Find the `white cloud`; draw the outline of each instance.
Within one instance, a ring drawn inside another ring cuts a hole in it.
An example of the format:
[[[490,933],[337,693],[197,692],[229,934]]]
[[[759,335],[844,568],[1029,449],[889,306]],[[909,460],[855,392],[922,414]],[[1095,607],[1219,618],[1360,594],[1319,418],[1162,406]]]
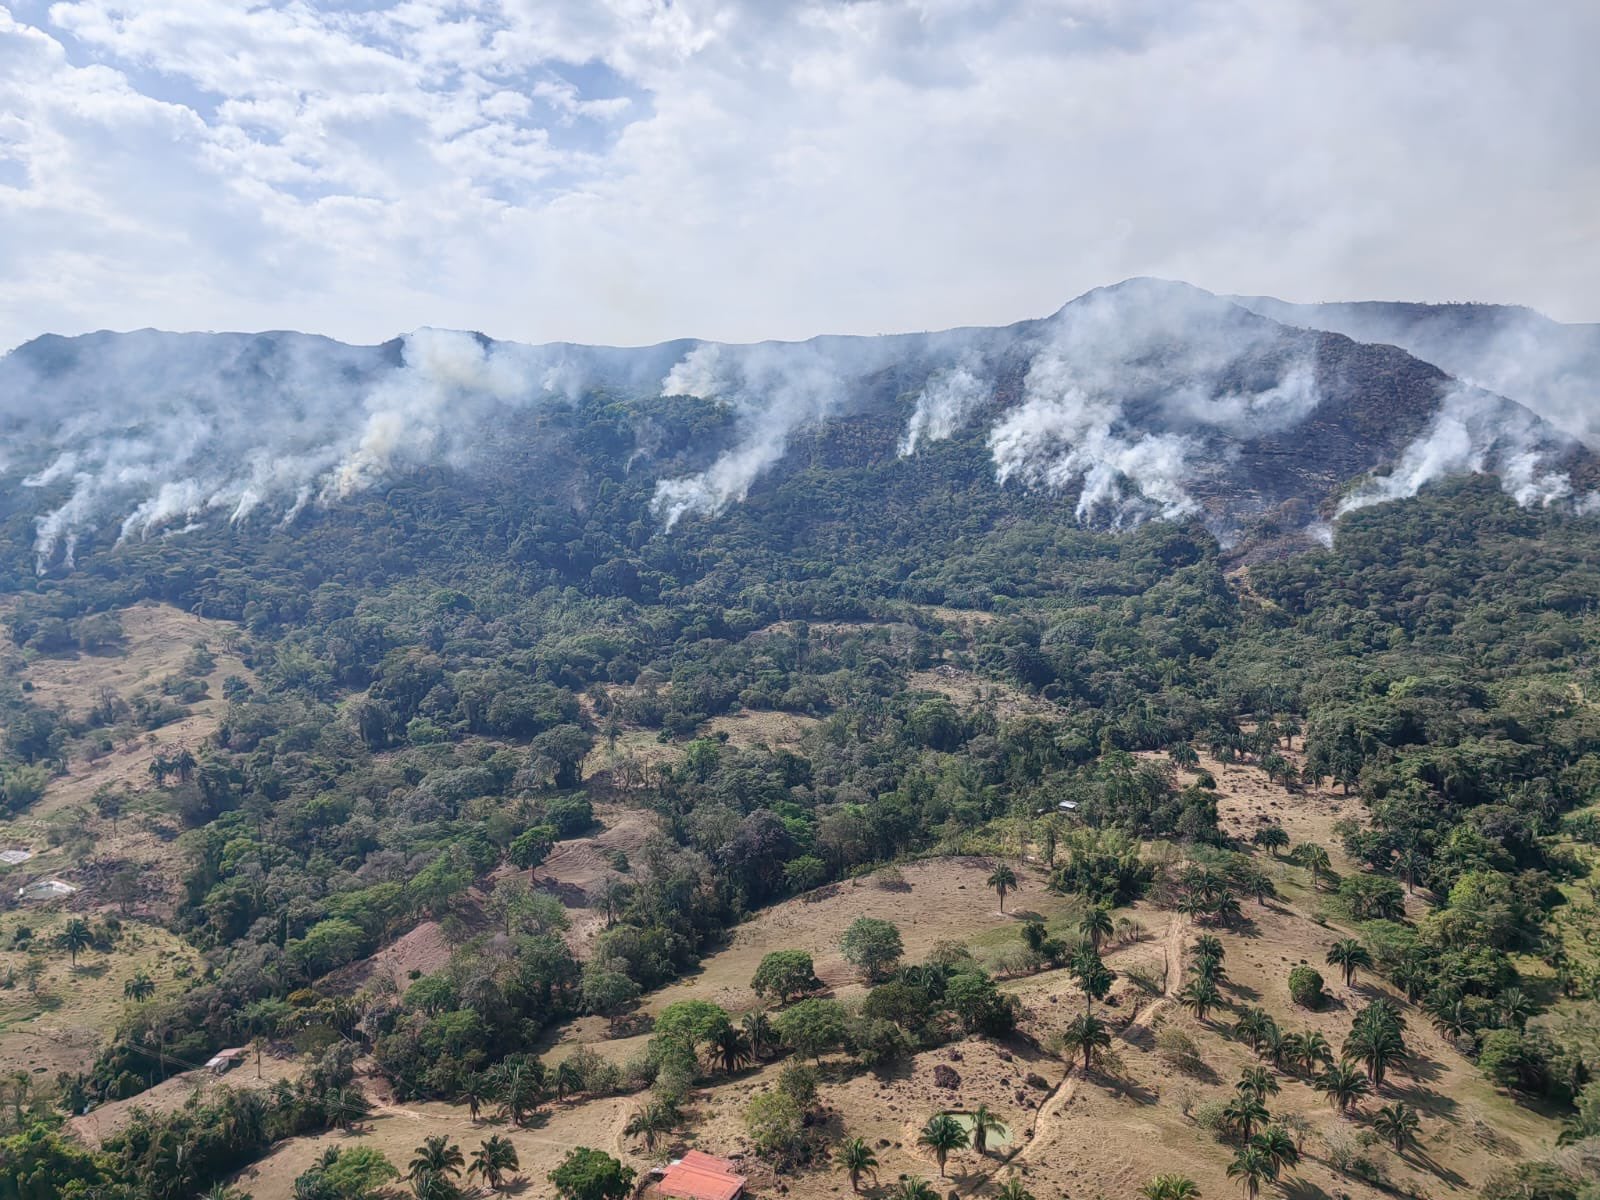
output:
[[[1088,287],[1137,273],[1187,278],[1218,290],[1328,297],[1477,298],[1528,302],[1569,319],[1600,317],[1600,250],[1592,199],[1600,189],[1600,79],[1586,60],[1600,37],[1600,9],[1586,0],[1553,0],[1529,18],[1486,0],[1211,0],[1181,7],[1152,0],[819,0],[779,5],[756,0],[410,0],[383,8],[292,0],[242,5],[224,0],[16,0],[0,19],[0,346],[40,333],[102,327],[299,327],[370,341],[422,325],[469,327],[520,340],[643,341],[687,334],[732,339],[986,323],[1044,313]]]

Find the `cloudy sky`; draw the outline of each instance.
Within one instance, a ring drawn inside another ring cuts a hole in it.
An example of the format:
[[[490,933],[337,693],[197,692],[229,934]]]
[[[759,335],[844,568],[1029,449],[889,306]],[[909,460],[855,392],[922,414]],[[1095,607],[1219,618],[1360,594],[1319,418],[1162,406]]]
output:
[[[1183,278],[1218,291],[1268,292],[1290,298],[1466,298],[1527,302],[1565,320],[1600,320],[1600,3],[1580,0],[1014,0],[146,0],[0,0],[0,349],[37,334],[103,328],[302,328],[365,341],[426,325],[479,329],[504,338],[634,343],[682,335],[735,339],[997,323],[1045,313],[1087,288],[1139,273]]]

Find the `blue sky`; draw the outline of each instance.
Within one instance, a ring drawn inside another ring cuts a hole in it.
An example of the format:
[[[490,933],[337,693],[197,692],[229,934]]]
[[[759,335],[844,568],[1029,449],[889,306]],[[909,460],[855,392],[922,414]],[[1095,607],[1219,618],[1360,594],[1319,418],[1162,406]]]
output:
[[[995,323],[1046,313],[1082,290],[1138,273],[1183,278],[1212,289],[1308,299],[1381,298],[1514,300],[1571,320],[1600,320],[1600,76],[1586,60],[1600,40],[1600,4],[1555,0],[1514,10],[1495,0],[714,0],[407,0],[403,3],[217,0],[14,0],[0,18],[0,349],[42,332],[116,328],[300,328],[368,342],[425,325],[479,329],[503,338],[631,343],[688,335],[735,340]]]

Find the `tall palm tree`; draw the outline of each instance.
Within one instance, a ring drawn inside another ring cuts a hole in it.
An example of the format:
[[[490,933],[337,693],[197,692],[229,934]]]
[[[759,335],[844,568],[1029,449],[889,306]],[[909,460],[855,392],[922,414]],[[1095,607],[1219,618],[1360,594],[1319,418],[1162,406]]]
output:
[[[1346,987],[1353,986],[1358,968],[1369,968],[1373,965],[1371,955],[1357,939],[1343,939],[1334,943],[1327,953],[1326,960],[1328,965],[1341,967]]]
[[[1098,1050],[1108,1048],[1111,1043],[1110,1029],[1104,1022],[1090,1014],[1081,1014],[1068,1023],[1063,1032],[1063,1045],[1070,1056],[1079,1052],[1083,1054],[1085,1071],[1092,1069],[1094,1055]]]
[[[752,1011],[744,1015],[741,1022],[741,1028],[753,1054],[759,1058],[765,1058],[776,1048],[779,1042],[778,1035],[769,1017],[764,1012]]]
[[[69,953],[70,963],[75,968],[77,954],[82,951],[91,947],[93,940],[92,930],[87,921],[81,918],[71,918],[58,936],[58,944]]]
[[[1214,1008],[1221,1004],[1221,996],[1215,984],[1202,979],[1191,979],[1179,992],[1177,997],[1182,1005],[1194,1014],[1197,1020],[1204,1022],[1209,1012]]]
[[[361,1122],[370,1112],[370,1104],[361,1092],[353,1088],[336,1088],[328,1090],[323,1099],[324,1111],[329,1121],[337,1128],[348,1130]]]
[[[1313,1087],[1325,1094],[1329,1102],[1342,1114],[1346,1113],[1371,1089],[1367,1079],[1353,1064],[1340,1062],[1331,1064],[1313,1080]]]
[[[1322,874],[1331,871],[1331,860],[1325,848],[1313,843],[1302,843],[1293,850],[1292,858],[1311,872],[1314,891],[1320,889]]]
[[[1533,1015],[1534,1005],[1532,1000],[1521,988],[1511,987],[1502,991],[1495,1004],[1495,1010],[1503,1025],[1521,1030],[1525,1027],[1529,1018]]]
[[[1271,1157],[1256,1145],[1246,1145],[1239,1149],[1226,1171],[1228,1177],[1239,1181],[1249,1200],[1256,1200],[1262,1185],[1276,1180],[1277,1170]]]
[[[461,1088],[458,1099],[468,1107],[470,1120],[474,1124],[478,1123],[484,1102],[491,1097],[492,1093],[487,1079],[480,1073],[475,1072],[466,1076]]]
[[[124,983],[123,993],[125,998],[136,1003],[141,1003],[149,999],[155,994],[156,986],[148,974],[141,970]]]
[[[752,1056],[749,1042],[741,1031],[730,1024],[722,1024],[707,1041],[707,1053],[710,1060],[728,1074],[732,1074],[751,1061]]]
[[[1407,1145],[1416,1144],[1420,1123],[1417,1113],[1404,1103],[1397,1102],[1380,1107],[1373,1116],[1373,1129],[1380,1136],[1391,1142],[1397,1154],[1402,1154]]]
[[[425,1138],[424,1142],[414,1150],[414,1156],[408,1168],[407,1179],[415,1179],[418,1175],[429,1174],[448,1178],[460,1175],[465,1163],[465,1159],[459,1146],[449,1140],[448,1136],[442,1134]]]
[[[1327,1039],[1320,1031],[1311,1031],[1301,1036],[1299,1059],[1302,1069],[1309,1073],[1313,1071],[1319,1066],[1331,1063],[1333,1057],[1332,1048]]]
[[[1019,888],[1018,878],[1010,866],[1002,862],[997,865],[987,880],[987,885],[995,890],[999,899],[1000,912],[1004,911],[1005,896],[1008,891]]]
[[[1192,965],[1192,974],[1194,978],[1201,979],[1213,984],[1220,985],[1227,980],[1227,970],[1222,959],[1205,956],[1196,957]]]
[[[472,1156],[469,1174],[475,1174],[494,1190],[499,1192],[504,1175],[519,1168],[519,1160],[514,1145],[506,1137],[496,1134],[485,1140]]]
[[[1087,939],[1097,952],[1103,941],[1114,932],[1114,923],[1109,907],[1103,904],[1095,904],[1088,909],[1078,923],[1078,929],[1081,935]]]
[[[911,1177],[901,1181],[891,1194],[891,1200],[939,1200],[938,1193],[927,1181],[917,1177]]]
[[[1260,1098],[1249,1092],[1239,1092],[1224,1107],[1222,1115],[1227,1125],[1238,1132],[1242,1142],[1248,1142],[1255,1129],[1270,1120],[1270,1114]]]
[[[945,1167],[949,1154],[967,1148],[970,1140],[967,1131],[959,1121],[949,1114],[938,1114],[928,1120],[919,1135],[918,1144],[932,1151],[938,1165],[941,1179],[946,1177]]]
[[[1197,937],[1189,952],[1197,959],[1202,958],[1211,958],[1221,962],[1225,956],[1224,946],[1220,938],[1213,934],[1203,934]],[[1157,1178],[1167,1178],[1167,1176],[1158,1176]]]
[[[848,1174],[853,1192],[860,1192],[860,1179],[863,1174],[871,1174],[876,1184],[876,1168],[878,1164],[874,1153],[863,1138],[853,1137],[842,1142],[835,1153],[834,1160],[836,1168]]]
[[[674,1106],[660,1101],[655,1101],[635,1109],[623,1131],[625,1136],[641,1138],[648,1153],[654,1152],[660,1139],[677,1124],[678,1114]]]
[[[996,1200],[1034,1200],[1032,1193],[1028,1191],[1013,1169],[1005,1182],[996,1190]]]
[[[1243,1069],[1235,1087],[1238,1092],[1252,1094],[1264,1102],[1281,1091],[1281,1086],[1271,1071],[1264,1067],[1254,1066]]]
[[[1199,1200],[1201,1193],[1199,1187],[1192,1179],[1177,1173],[1167,1173],[1158,1175],[1140,1189],[1141,1200]]]
[[[1007,1127],[992,1110],[982,1103],[970,1113],[970,1135],[973,1148],[981,1156],[986,1154],[988,1137],[992,1134],[999,1136],[1006,1133]]]
[[[1346,1058],[1360,1061],[1366,1069],[1368,1079],[1374,1088],[1382,1086],[1388,1068],[1405,1059],[1406,1049],[1399,1031],[1390,1025],[1374,1023],[1356,1025],[1344,1044],[1343,1053]]]
[[[1272,1162],[1275,1175],[1298,1164],[1300,1157],[1300,1151],[1293,1138],[1284,1128],[1275,1125],[1256,1133],[1251,1139],[1251,1145],[1263,1152]]]
[[[1232,1035],[1248,1042],[1253,1052],[1259,1053],[1261,1043],[1266,1036],[1268,1030],[1277,1026],[1265,1009],[1253,1007],[1244,1011],[1233,1025]]]
[[[1478,1024],[1476,1015],[1462,998],[1455,996],[1429,1005],[1430,1019],[1438,1031],[1454,1041],[1470,1036],[1476,1031]]]
[[[557,1065],[551,1077],[552,1088],[559,1100],[583,1091],[585,1084],[584,1074],[572,1060],[566,1060]]]

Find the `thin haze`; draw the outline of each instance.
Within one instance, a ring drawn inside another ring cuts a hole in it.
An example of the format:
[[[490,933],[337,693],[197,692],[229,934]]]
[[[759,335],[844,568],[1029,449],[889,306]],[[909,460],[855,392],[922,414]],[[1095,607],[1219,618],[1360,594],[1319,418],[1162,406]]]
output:
[[[1600,75],[1589,63],[1600,36],[1600,4],[1557,0],[1522,9],[1484,0],[870,0],[779,4],[764,0],[405,0],[285,0],[241,6],[236,0],[13,0],[0,15],[0,348],[42,333],[108,328],[299,328],[368,343],[423,326],[472,328],[519,341],[647,342],[684,335],[733,340],[990,324],[1041,314],[1096,284],[1143,273],[1188,279],[1214,289],[1308,300],[1344,298],[1473,299],[1527,303],[1567,321],[1600,319]],[[942,399],[960,410],[962,380]]]

